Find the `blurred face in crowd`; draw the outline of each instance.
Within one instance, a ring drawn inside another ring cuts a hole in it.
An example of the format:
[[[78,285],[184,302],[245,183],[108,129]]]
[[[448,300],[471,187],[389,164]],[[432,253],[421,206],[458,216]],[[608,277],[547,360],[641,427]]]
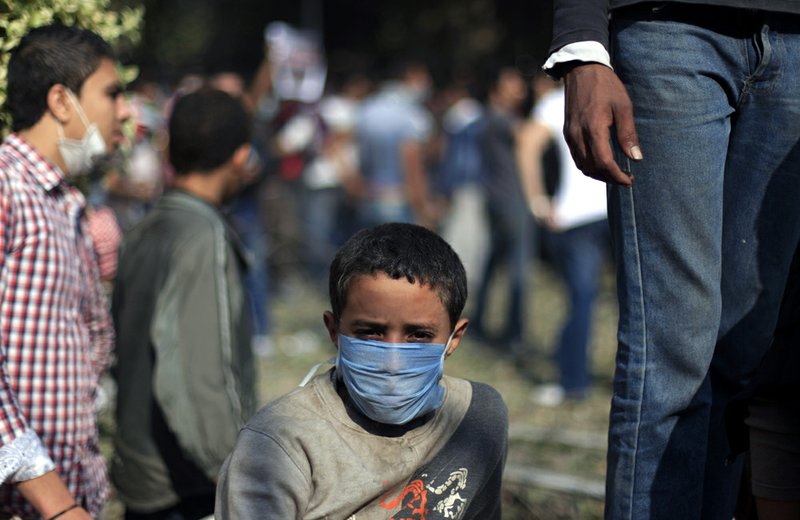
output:
[[[504,69],[500,74],[495,89],[495,100],[502,106],[509,109],[514,109],[519,108],[526,98],[527,92],[525,81],[519,72],[514,69]]]
[[[404,83],[415,93],[417,98],[421,101],[425,100],[429,96],[432,89],[432,80],[428,69],[422,65],[413,65],[406,70],[404,78]]]

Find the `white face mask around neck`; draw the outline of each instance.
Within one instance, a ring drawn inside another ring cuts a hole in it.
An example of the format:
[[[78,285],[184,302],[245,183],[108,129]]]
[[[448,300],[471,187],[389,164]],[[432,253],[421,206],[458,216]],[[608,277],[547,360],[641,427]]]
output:
[[[73,176],[89,173],[99,156],[106,155],[106,144],[95,123],[90,124],[83,110],[71,90],[67,88],[66,92],[87,131],[81,140],[70,139],[65,137],[61,122],[57,120],[59,137],[58,147],[68,175]]]

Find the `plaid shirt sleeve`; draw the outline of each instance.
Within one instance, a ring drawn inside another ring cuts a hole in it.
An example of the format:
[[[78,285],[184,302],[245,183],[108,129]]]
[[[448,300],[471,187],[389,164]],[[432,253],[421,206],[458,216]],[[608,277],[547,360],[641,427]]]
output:
[[[98,381],[103,372],[109,367],[114,340],[114,333],[113,324],[110,317],[108,300],[101,281],[98,260],[89,221],[84,216],[81,220],[82,235],[84,239],[81,254],[84,258],[82,262],[84,269],[83,274],[86,292],[85,297],[84,318],[88,328],[92,350],[92,363],[95,375]]]
[[[46,450],[36,433],[28,427],[27,422],[20,410],[15,393],[11,387],[7,373],[5,342],[0,329],[0,482],[26,480],[40,476],[54,469],[55,465],[48,455]],[[5,186],[0,184],[0,266],[4,265],[5,261],[7,243],[9,210]]]
[[[42,476],[46,473],[55,469],[55,464],[50,458],[40,439],[33,430],[27,430],[22,436],[18,437],[12,442],[0,448],[0,479],[4,482],[21,482]]]
[[[101,281],[113,281],[116,275],[118,260],[118,251],[122,236],[122,231],[112,210],[106,206],[94,206],[87,213],[86,221],[88,226],[88,231],[93,240]]]

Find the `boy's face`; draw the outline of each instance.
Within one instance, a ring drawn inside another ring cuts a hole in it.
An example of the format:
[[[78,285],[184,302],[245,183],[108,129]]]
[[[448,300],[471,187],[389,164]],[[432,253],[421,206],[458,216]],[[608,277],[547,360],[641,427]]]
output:
[[[108,154],[123,140],[122,124],[131,116],[127,101],[124,96],[121,82],[117,72],[115,64],[111,59],[103,58],[96,70],[86,78],[80,92],[75,94],[90,123],[95,123],[106,144]],[[77,113],[74,113],[65,127],[66,136],[74,139],[82,139],[87,130]]]
[[[376,340],[389,343],[434,343],[445,344],[453,331],[450,327],[448,312],[435,291],[428,286],[417,283],[409,283],[404,277],[396,281],[382,272],[373,276],[365,275],[355,278],[351,283],[338,325],[338,327],[331,312],[325,312],[324,321],[332,341],[338,346],[338,333],[357,338]],[[462,319],[457,322],[454,333],[447,352],[448,357],[456,349],[468,325],[468,319]]]

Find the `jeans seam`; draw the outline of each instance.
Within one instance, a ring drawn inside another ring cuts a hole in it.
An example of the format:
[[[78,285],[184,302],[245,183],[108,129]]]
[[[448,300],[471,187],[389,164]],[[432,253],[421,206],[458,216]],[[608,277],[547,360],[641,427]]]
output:
[[[633,188],[629,190],[630,204],[630,213],[632,220],[634,246],[639,297],[639,307],[642,331],[642,352],[643,360],[641,372],[639,379],[640,383],[638,390],[639,394],[637,401],[637,411],[635,427],[635,443],[633,447],[633,458],[629,477],[630,477],[629,502],[628,518],[633,518],[634,490],[635,482],[636,468],[638,461],[638,448],[640,437],[642,408],[644,399],[644,395],[645,378],[647,371],[647,328],[644,308],[645,304],[643,288],[642,263],[640,253],[638,231],[636,219],[635,203],[635,199],[633,195]]]

